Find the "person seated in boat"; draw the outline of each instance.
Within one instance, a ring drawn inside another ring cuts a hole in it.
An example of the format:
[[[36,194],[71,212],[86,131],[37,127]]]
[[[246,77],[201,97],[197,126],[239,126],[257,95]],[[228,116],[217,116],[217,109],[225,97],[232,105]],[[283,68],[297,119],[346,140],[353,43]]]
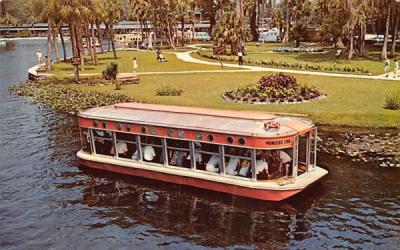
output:
[[[270,168],[268,174],[268,179],[274,179],[288,175],[291,158],[287,153],[281,150],[273,150],[271,153]]]
[[[258,180],[264,180],[268,179],[268,173],[269,169],[268,167],[268,163],[270,156],[270,154],[265,150],[261,151],[257,151],[260,153],[257,156],[256,164],[255,168],[256,174]]]
[[[245,177],[251,177],[251,173],[250,169],[251,167],[251,163],[250,161],[245,159],[240,162],[240,166],[239,175]]]
[[[185,163],[184,165],[186,156],[186,152],[177,150],[175,150],[170,156],[170,165],[173,166],[184,167]]]
[[[201,144],[197,142],[194,143],[195,147],[194,157],[196,164],[196,166],[201,166],[202,164],[202,155],[199,151],[201,147]],[[189,153],[189,155],[186,159],[189,161],[191,160],[191,156]]]
[[[284,176],[289,176],[290,174],[290,169],[292,165],[292,158],[289,154],[282,150],[278,150],[279,158],[281,162],[281,171],[286,175]]]
[[[150,145],[145,145],[147,146],[142,146],[142,150],[143,158],[144,160],[149,162],[153,161],[156,155],[154,148],[154,147]],[[139,160],[139,154],[137,149],[133,155],[132,154],[132,159],[135,160]]]
[[[125,158],[127,157],[128,148],[127,143],[120,141],[118,141],[117,144],[117,151],[118,157]],[[114,153],[114,146],[112,146],[111,151],[111,155],[114,155],[115,151]]]
[[[220,163],[220,157],[217,155],[212,155],[208,162],[207,161],[206,167],[206,171],[218,173],[219,172],[219,168],[218,167]]]
[[[229,175],[238,175],[238,173],[237,169],[239,165],[240,160],[239,157],[235,156],[231,156],[229,159],[229,161],[226,167],[225,173]],[[230,149],[228,152],[229,155],[237,155],[236,152],[237,151],[233,148],[230,148]]]

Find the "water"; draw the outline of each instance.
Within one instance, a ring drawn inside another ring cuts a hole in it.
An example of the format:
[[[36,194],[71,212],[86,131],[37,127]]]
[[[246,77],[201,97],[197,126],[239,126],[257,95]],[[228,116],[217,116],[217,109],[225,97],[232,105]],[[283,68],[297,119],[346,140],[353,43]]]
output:
[[[338,159],[320,154],[319,164],[331,171],[326,178],[305,192],[287,201],[279,203],[262,202],[190,188],[92,170],[80,167],[75,156],[79,146],[76,118],[56,113],[35,104],[26,98],[10,95],[7,90],[8,84],[26,79],[26,69],[35,63],[35,53],[38,47],[44,49],[45,41],[15,41],[0,49],[0,201],[0,249],[149,249],[161,248],[166,249],[210,248],[273,249],[281,248],[304,249],[339,248],[362,249],[399,249],[400,242],[400,171],[396,169],[381,169],[373,165],[365,166],[354,163],[346,159]]]

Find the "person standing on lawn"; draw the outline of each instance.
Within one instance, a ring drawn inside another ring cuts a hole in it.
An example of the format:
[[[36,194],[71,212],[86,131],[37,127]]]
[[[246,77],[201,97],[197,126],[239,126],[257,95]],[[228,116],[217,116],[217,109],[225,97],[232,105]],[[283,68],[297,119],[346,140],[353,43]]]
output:
[[[136,56],[133,60],[133,69],[135,73],[137,73],[138,65],[138,64],[136,60]]]
[[[386,77],[389,77],[390,67],[390,61],[391,60],[387,59],[385,61],[385,69]]]
[[[395,59],[394,62],[394,78],[398,77],[397,76],[397,75],[399,68],[399,64],[397,59]]]
[[[238,62],[240,66],[243,65],[243,55],[242,51],[239,51],[237,55],[238,55]]]
[[[42,58],[42,54],[41,49],[39,49],[36,54],[37,58],[37,64],[40,65],[43,63]]]

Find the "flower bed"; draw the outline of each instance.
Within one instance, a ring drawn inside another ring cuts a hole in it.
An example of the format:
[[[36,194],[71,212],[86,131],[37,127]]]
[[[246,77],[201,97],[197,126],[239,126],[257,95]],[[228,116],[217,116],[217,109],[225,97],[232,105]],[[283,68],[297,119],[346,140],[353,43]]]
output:
[[[273,67],[294,69],[319,71],[330,72],[342,72],[349,73],[366,74],[370,74],[370,71],[368,69],[359,67],[354,68],[349,66],[341,66],[334,64],[330,66],[318,65],[312,64],[314,65],[305,64],[297,62],[293,63],[271,60],[255,60],[250,58],[244,57],[243,59],[245,64]],[[210,52],[202,50],[198,50],[197,53],[201,56],[205,58],[216,60],[221,60],[223,61],[237,63],[237,56],[230,56],[226,55],[220,56],[214,55]]]
[[[273,52],[284,53],[322,53],[327,52],[321,48],[313,47],[303,47],[299,48],[289,47],[277,47],[273,49]]]
[[[300,103],[322,98],[326,96],[316,88],[305,85],[300,85],[297,81],[295,77],[281,73],[262,77],[258,82],[240,86],[237,90],[228,91],[223,94],[224,99],[237,102],[257,104],[269,104],[274,103],[278,104],[291,103]]]

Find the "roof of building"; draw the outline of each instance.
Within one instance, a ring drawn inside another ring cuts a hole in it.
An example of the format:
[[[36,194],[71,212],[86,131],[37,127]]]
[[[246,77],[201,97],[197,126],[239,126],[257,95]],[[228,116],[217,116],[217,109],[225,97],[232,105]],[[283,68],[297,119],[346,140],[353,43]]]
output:
[[[122,103],[114,105],[94,108],[80,113],[80,117],[102,120],[112,120],[129,123],[148,124],[154,126],[158,126],[185,129],[206,131],[229,134],[272,138],[298,134],[309,130],[314,126],[312,122],[301,118],[279,116],[271,113],[246,111],[221,110],[200,108],[162,105],[134,103]],[[265,124],[279,124],[279,126],[266,129]]]

